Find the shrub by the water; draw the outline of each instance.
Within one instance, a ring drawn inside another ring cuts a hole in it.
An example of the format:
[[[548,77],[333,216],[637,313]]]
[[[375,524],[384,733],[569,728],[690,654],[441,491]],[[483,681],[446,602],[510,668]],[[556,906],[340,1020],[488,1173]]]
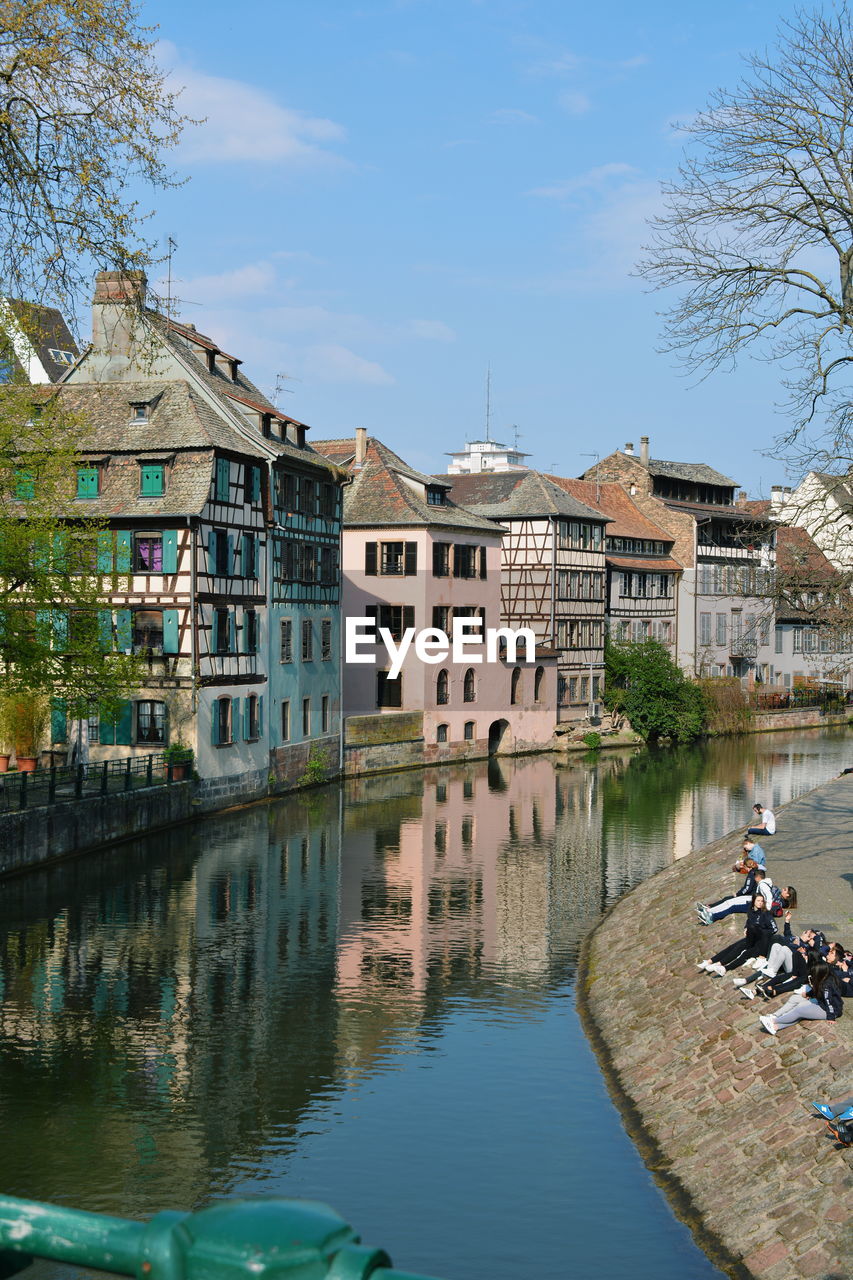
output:
[[[607,644],[605,653],[606,677],[604,700],[610,710],[625,715],[636,733],[650,743],[664,738],[674,742],[689,742],[705,732],[707,720],[706,702],[700,687],[688,679],[672,660],[666,648],[656,640],[630,644]]]
[[[746,695],[738,679],[733,677],[702,678],[698,683],[706,702],[708,732],[714,734],[730,734],[748,731],[751,714]]]

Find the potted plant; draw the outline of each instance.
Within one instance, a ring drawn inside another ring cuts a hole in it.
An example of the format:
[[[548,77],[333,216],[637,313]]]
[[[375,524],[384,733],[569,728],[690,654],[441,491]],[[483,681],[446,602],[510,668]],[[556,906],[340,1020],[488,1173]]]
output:
[[[164,751],[164,761],[167,767],[171,765],[172,769],[172,779],[178,781],[186,779],[190,774],[194,758],[194,749],[179,739],[167,745]]]
[[[3,728],[2,735],[13,746],[18,770],[22,772],[33,772],[37,768],[39,751],[46,734],[50,719],[49,702],[45,696],[22,692],[8,695],[3,700],[1,715]]]

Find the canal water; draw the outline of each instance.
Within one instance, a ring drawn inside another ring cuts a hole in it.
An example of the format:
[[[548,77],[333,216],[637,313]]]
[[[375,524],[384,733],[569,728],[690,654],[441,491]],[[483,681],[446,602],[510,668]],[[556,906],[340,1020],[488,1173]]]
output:
[[[0,894],[0,1192],[134,1217],[241,1193],[309,1197],[329,1202],[400,1267],[457,1280],[518,1280],[518,1276],[700,1280],[720,1275],[675,1218],[623,1130],[578,1021],[574,998],[578,947],[605,907],[638,881],[747,820],[754,799],[776,806],[839,773],[850,761],[853,735],[840,730],[756,736],[663,753],[611,754],[559,763],[547,755],[380,776],[249,809],[3,883]],[[695,928],[688,912],[673,907],[672,931]],[[666,939],[650,939],[664,963]]]

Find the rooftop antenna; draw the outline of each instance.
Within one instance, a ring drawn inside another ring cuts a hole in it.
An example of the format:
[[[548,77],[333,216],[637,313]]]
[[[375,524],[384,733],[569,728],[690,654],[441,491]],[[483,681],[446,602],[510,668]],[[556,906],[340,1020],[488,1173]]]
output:
[[[167,239],[167,287],[166,314],[172,316],[172,259],[174,250],[178,249],[178,244],[170,234]]]
[[[490,443],[490,426],[491,414],[490,391],[490,362],[487,366],[486,391],[485,412],[485,441]]]
[[[596,470],[595,480],[596,482],[596,503],[600,503],[600,484],[601,486],[600,476],[597,469]],[[582,453],[581,456],[588,456],[594,458],[596,469],[600,458],[600,454],[597,452],[591,452],[589,453]]]
[[[510,428],[514,434],[514,446],[517,451],[518,447],[518,442],[520,437],[523,433],[520,432],[518,426],[512,423]]]
[[[293,390],[283,385],[288,381],[293,380],[291,376],[279,371],[276,376],[276,380],[273,395],[273,403],[277,404],[279,398],[284,391],[290,394],[294,394]]]

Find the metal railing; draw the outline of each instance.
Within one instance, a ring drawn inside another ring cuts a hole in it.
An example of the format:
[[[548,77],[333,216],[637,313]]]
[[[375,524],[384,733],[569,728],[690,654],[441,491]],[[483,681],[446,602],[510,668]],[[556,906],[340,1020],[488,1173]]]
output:
[[[5,1196],[0,1197],[0,1265],[6,1278],[40,1258],[146,1280],[277,1280],[284,1275],[301,1280],[428,1280],[393,1268],[384,1250],[363,1246],[352,1228],[329,1207],[317,1202],[269,1198],[229,1200],[192,1213],[163,1210],[146,1223]]]
[[[748,704],[755,711],[778,711],[820,708],[824,714],[845,712],[851,706],[851,694],[806,686],[787,689],[754,689],[748,693]]]
[[[52,766],[31,772],[11,771],[0,775],[0,813],[52,805],[57,802],[131,791],[138,788],[169,784],[183,776],[183,768],[166,762],[162,752],[68,766]]]

